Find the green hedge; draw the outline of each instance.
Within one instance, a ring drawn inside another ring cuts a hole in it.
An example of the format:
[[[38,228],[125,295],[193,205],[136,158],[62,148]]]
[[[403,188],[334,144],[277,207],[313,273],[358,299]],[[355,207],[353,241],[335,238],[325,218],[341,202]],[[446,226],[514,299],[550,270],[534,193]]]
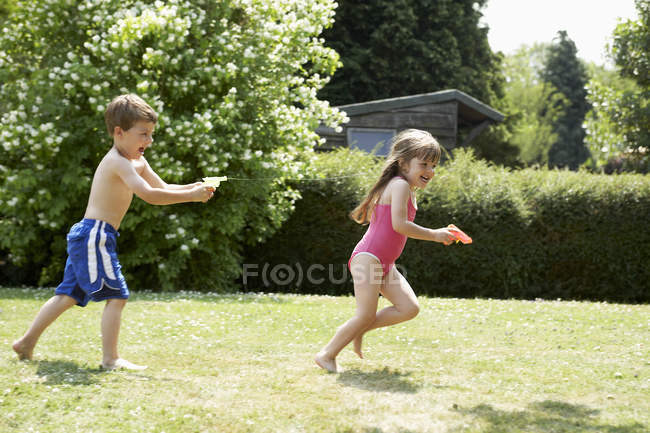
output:
[[[598,175],[582,172],[531,169],[512,171],[475,160],[472,153],[457,151],[454,159],[438,168],[435,179],[427,189],[419,193],[416,223],[433,228],[455,223],[473,237],[474,244],[445,246],[430,242],[409,240],[398,264],[417,293],[428,296],[607,300],[619,302],[648,302],[650,298],[650,177],[642,175]],[[366,230],[349,219],[347,213],[355,206],[378,176],[382,163],[358,151],[342,150],[318,156],[315,164],[319,177],[351,176],[297,184],[303,197],[296,205],[295,212],[278,233],[265,243],[247,251],[245,259],[245,289],[326,294],[351,294],[352,284],[350,278],[342,278],[350,252]]]

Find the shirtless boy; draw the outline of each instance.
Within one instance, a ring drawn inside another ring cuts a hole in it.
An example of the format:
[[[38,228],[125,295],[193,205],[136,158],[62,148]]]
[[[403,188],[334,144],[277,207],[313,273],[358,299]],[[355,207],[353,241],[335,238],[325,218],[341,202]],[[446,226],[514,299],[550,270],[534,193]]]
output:
[[[101,321],[103,356],[101,366],[106,369],[124,368],[138,370],[146,368],[132,363],[119,357],[117,350],[122,311],[130,294],[116,254],[116,239],[121,222],[129,207],[134,194],[150,204],[163,205],[187,202],[205,202],[211,198],[215,187],[205,186],[200,182],[184,185],[166,184],[151,168],[144,157],[144,152],[153,142],[152,136],[157,120],[157,114],[144,100],[133,94],[117,96],[106,108],[105,119],[109,134],[113,139],[113,145],[101,161],[95,171],[84,219],[72,226],[67,236],[68,254],[63,281],[55,290],[55,295],[45,303],[24,335],[12,344],[20,359],[31,359],[34,348],[43,331],[65,311],[74,305],[85,306],[90,301],[106,301]]]

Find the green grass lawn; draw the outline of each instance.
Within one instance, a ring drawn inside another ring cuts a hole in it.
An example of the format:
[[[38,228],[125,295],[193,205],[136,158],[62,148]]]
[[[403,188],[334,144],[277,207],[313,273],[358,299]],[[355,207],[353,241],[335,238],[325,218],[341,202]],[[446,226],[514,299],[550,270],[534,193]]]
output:
[[[32,362],[18,361],[9,345],[22,334],[52,290],[0,289],[0,432],[400,432],[564,432],[647,433],[650,429],[650,305],[624,305],[582,302],[421,299],[421,314],[411,321],[367,334],[364,361],[357,358],[349,347],[339,357],[340,374],[329,374],[316,367],[311,358],[353,312],[354,300],[350,297],[239,294],[233,295],[135,293],[124,311],[120,344],[121,356],[150,367],[142,372],[103,372],[97,368],[101,359],[100,320],[103,303],[68,311],[44,333]]]

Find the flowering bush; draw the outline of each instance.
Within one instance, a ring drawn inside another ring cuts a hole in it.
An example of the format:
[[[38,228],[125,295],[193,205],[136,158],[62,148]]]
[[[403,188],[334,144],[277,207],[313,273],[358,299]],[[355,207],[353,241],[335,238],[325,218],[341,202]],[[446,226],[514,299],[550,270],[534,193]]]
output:
[[[325,47],[319,33],[332,23],[335,4],[332,0],[176,0],[165,1],[117,0],[34,0],[21,2],[0,31],[0,248],[13,264],[34,269],[38,285],[58,283],[65,260],[65,233],[70,225],[83,217],[94,168],[112,145],[102,118],[107,103],[116,95],[129,92],[138,93],[160,114],[148,161],[168,183],[190,183],[204,176],[225,175],[230,177],[263,179],[255,182],[230,181],[222,184],[210,202],[157,207],[135,199],[120,229],[120,255],[126,276],[132,288],[195,289],[224,289],[240,272],[240,253],[244,245],[253,245],[271,235],[287,217],[300,193],[286,185],[286,179],[304,176],[312,148],[320,141],[314,131],[320,121],[335,128],[345,116],[315,96],[339,64],[337,53]]]

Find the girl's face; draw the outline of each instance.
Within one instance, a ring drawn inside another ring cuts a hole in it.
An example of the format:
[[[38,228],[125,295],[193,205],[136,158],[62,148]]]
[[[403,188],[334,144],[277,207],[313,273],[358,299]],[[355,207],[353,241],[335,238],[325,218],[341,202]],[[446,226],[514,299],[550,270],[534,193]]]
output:
[[[417,158],[412,158],[407,164],[403,163],[401,165],[402,169],[402,173],[410,185],[412,189],[417,187],[423,189],[427,186],[429,182],[434,176],[434,171],[436,166],[432,161],[428,161]]]

